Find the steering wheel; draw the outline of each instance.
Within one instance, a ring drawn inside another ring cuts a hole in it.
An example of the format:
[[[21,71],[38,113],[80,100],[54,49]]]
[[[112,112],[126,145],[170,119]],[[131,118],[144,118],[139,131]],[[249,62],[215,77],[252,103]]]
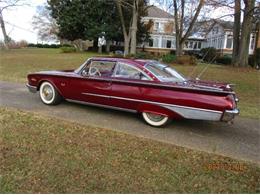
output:
[[[101,74],[98,69],[98,68],[95,67],[91,67],[89,71],[89,75],[92,76],[97,76],[95,75],[101,76]]]

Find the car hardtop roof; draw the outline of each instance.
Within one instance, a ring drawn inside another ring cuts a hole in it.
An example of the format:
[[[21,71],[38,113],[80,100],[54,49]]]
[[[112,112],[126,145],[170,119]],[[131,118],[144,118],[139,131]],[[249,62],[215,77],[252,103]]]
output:
[[[146,65],[149,62],[155,61],[153,60],[137,59],[126,58],[122,58],[106,57],[93,57],[89,59],[92,59],[90,60],[106,61],[113,61],[126,63],[142,66]]]

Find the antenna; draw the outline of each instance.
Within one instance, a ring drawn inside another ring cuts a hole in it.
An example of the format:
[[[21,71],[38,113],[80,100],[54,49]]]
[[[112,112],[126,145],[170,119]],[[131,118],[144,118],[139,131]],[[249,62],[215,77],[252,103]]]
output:
[[[209,65],[206,65],[206,66],[199,74],[196,78],[196,80],[200,80],[200,78],[204,73],[212,62],[216,59],[217,55],[215,55],[212,60],[207,64]]]

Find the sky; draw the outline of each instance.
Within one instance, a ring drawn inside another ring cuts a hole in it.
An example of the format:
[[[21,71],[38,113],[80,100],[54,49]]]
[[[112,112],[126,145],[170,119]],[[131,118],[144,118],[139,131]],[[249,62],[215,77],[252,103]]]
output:
[[[36,10],[37,6],[45,5],[44,4],[48,1],[46,0],[30,0],[30,4],[31,5],[18,7],[3,11],[3,17],[6,22],[6,30],[9,35],[12,39],[16,41],[25,40],[30,43],[38,43],[36,42],[42,43],[40,42],[42,41],[37,38],[37,33],[34,29],[33,31],[32,22],[32,17],[36,14]],[[151,2],[150,3],[155,5],[164,9],[166,9],[166,8],[163,4],[159,4],[157,0],[151,0]],[[221,10],[216,9],[212,14],[212,16],[216,17],[220,14],[223,14],[222,10]],[[0,40],[3,40],[3,36],[1,31],[0,34]]]

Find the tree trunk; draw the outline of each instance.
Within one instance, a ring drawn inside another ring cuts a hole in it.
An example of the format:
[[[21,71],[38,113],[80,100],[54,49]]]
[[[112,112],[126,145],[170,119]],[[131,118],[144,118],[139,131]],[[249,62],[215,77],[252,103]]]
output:
[[[102,52],[102,46],[99,46],[98,49],[98,53],[101,54]]]
[[[255,0],[244,0],[245,6],[244,17],[242,25],[241,34],[240,44],[239,53],[239,60],[238,64],[240,67],[244,67],[248,66],[249,47],[250,42],[250,38],[252,26],[253,12],[254,7],[255,3]]]
[[[125,23],[123,14],[121,4],[119,0],[115,0],[116,5],[118,9],[120,19],[123,31],[124,39],[124,56],[128,55],[129,53],[129,49],[130,37],[128,33],[127,32]]]
[[[126,57],[129,53],[129,48],[130,40],[128,36],[124,37],[124,57]]]
[[[4,39],[4,44],[6,49],[8,49],[8,42],[9,44],[10,39],[7,34],[6,32],[5,25],[2,13],[0,11],[0,22],[3,35]]]
[[[176,56],[179,56],[180,54],[180,50],[179,52],[180,46],[180,33],[179,24],[178,11],[177,0],[175,0],[173,1],[174,5],[173,3],[174,7],[174,12],[175,28],[175,38],[176,42],[175,40],[176,44],[175,42],[176,48]]]
[[[137,29],[138,13],[138,4],[139,4],[138,0],[134,0],[133,3],[133,10],[132,14],[133,14],[132,18],[131,33],[131,43],[130,54],[131,54],[135,55],[136,53],[136,46],[137,42],[136,37]]]
[[[174,14],[176,37],[176,55],[178,56],[183,55],[183,47],[185,42],[189,36],[196,22],[201,10],[205,3],[205,0],[200,0],[199,3],[199,4],[193,17],[192,18],[187,30],[183,37],[183,26],[185,7],[185,1],[183,0],[181,2],[181,8],[178,8],[177,1],[178,0],[174,0],[173,2],[174,10]],[[179,19],[178,15],[182,16],[181,17],[181,22],[179,25]],[[179,14],[179,11],[177,11],[181,9],[181,14]]]
[[[235,4],[234,19],[233,37],[233,46],[232,59],[232,63],[234,66],[238,66],[239,56],[239,50],[240,34],[240,30],[241,24],[240,26],[241,16],[241,0],[235,0]]]
[[[110,52],[110,48],[111,42],[109,39],[106,43],[106,52],[109,53]]]

